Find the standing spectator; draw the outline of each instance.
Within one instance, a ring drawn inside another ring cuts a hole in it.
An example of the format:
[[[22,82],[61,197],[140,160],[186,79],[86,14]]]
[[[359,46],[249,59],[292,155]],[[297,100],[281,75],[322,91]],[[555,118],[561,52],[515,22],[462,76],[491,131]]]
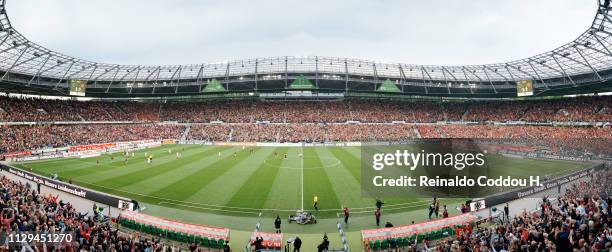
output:
[[[508,221],[510,216],[509,211],[509,203],[506,203],[505,207],[504,205],[504,212],[505,216],[504,216],[506,221]]]
[[[6,211],[7,209],[3,209],[0,216],[0,221],[2,225],[6,230],[10,230],[10,227],[11,221],[12,223],[15,218],[15,214],[13,209],[8,209],[10,211]],[[10,215],[11,217],[8,216]]]
[[[383,204],[385,204],[381,201],[383,200],[378,199],[377,198],[376,203],[375,205],[378,210],[379,210],[381,209]]]
[[[468,209],[466,205],[466,204],[462,203],[460,209],[462,214],[465,213],[469,212],[468,211]]]
[[[302,243],[301,239],[298,237],[296,237],[294,241],[294,252],[300,252],[301,247]]]
[[[189,249],[191,252],[195,252],[198,248],[196,244],[197,243],[191,243],[189,247]]]
[[[447,206],[445,205],[443,205],[443,218],[448,218],[449,216],[448,209],[447,211]]]
[[[440,217],[439,216],[439,202],[436,201],[435,204],[435,208],[434,210],[436,218]]]
[[[345,225],[349,225],[348,224],[349,215],[350,215],[348,207],[344,207],[343,211],[344,213],[344,219]]]
[[[264,249],[263,242],[264,241],[263,237],[256,237],[256,239],[254,243],[255,249],[256,251],[260,251],[260,250]]]
[[[326,233],[325,232],[323,239],[323,241],[319,244],[317,248],[318,248],[318,252],[322,252],[330,250],[329,249],[329,241]]]
[[[281,224],[282,224],[281,219],[278,214],[274,222],[275,227],[276,231],[276,233],[281,233]]]
[[[433,203],[429,205],[429,210],[428,208],[429,212],[428,214],[428,218],[430,221],[433,213],[434,213],[435,209],[434,203]]]

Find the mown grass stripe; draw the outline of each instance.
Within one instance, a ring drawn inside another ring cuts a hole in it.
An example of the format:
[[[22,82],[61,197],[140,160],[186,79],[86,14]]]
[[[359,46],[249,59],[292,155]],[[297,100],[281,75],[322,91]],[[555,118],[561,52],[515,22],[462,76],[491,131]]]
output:
[[[319,157],[323,160],[329,160],[329,162],[336,161],[334,166],[332,163],[326,165],[324,170],[328,177],[333,179],[332,187],[339,199],[342,206],[353,207],[365,207],[370,206],[375,202],[371,199],[362,197],[361,190],[361,181],[356,179],[350,172],[350,169],[345,164],[349,160],[343,160],[344,157],[339,158],[334,156],[328,148],[316,148]],[[357,166],[358,162],[352,164],[353,167]],[[353,170],[357,170],[355,167]]]
[[[255,173],[251,175],[249,180],[244,184],[240,188],[227,203],[227,205],[231,206],[255,208],[263,208],[272,188],[271,187],[278,173],[282,160],[282,158],[274,157],[274,153],[270,153],[259,165],[256,169]],[[282,148],[280,152],[286,152],[288,148]]]
[[[328,150],[342,163],[342,167],[348,171],[354,178],[361,187],[361,163],[360,158],[357,157],[356,154],[344,148],[332,148]],[[416,200],[411,198],[386,198],[381,200],[385,201],[385,203],[390,205],[395,204],[404,203]],[[375,199],[370,199],[366,197],[361,199],[361,204],[351,205],[349,201],[347,204],[350,207],[367,207],[374,206]],[[366,150],[370,152],[375,151],[380,151],[379,149],[370,147]],[[382,152],[388,151],[387,149]]]
[[[145,163],[141,164],[146,168],[137,170],[118,176],[107,178],[103,180],[95,182],[96,184],[116,188],[122,187],[130,184],[136,181],[140,181],[163,174],[169,173],[181,168],[182,166],[197,162],[204,157],[211,155],[217,152],[217,148],[211,148],[204,151],[204,153],[196,152],[168,162],[172,162],[172,165],[166,165],[166,162],[156,164],[154,159],[152,166]]]
[[[249,157],[250,153],[246,151],[236,151],[236,156],[232,155],[221,159],[214,163],[203,167],[199,170],[189,176],[162,188],[151,194],[155,196],[171,198],[177,200],[184,200],[190,197],[201,189],[226,172],[232,167]],[[258,151],[261,149],[257,149],[254,151]]]
[[[57,172],[60,176],[67,173],[74,174],[73,172],[81,169],[85,169],[98,166],[97,165],[94,159],[69,158],[67,159],[58,159],[43,163],[28,163],[18,165],[21,167],[31,168],[38,171],[51,174]],[[97,158],[101,160],[101,165],[111,165],[118,164],[124,160],[118,159],[109,163],[105,163],[108,158],[109,160],[111,156],[120,156],[113,154],[111,155],[103,155]]]
[[[249,158],[237,164],[203,188],[189,197],[186,201],[194,202],[198,202],[224,206],[243,185],[253,177],[253,173],[257,171],[254,167],[264,162],[267,157],[273,152],[274,148],[262,148],[255,147],[244,150],[249,152]],[[261,151],[255,152],[256,148],[261,149]]]
[[[154,162],[151,164],[147,164],[145,156],[140,153],[136,153],[136,155],[128,160],[126,165],[124,157],[119,157],[120,161],[114,162],[116,165],[110,165],[102,163],[99,167],[94,165],[91,169],[96,169],[92,172],[78,172],[73,174],[77,175],[75,180],[84,181],[90,183],[99,183],[114,178],[118,178],[136,171],[141,171],[154,166],[168,165],[169,164],[176,160],[175,152],[169,153],[165,150],[157,150],[153,152],[149,150],[146,154],[154,156]],[[181,152],[186,156],[191,155],[188,153],[194,153],[198,152],[197,148],[189,148]]]
[[[300,185],[301,178],[300,163],[296,162],[296,161],[300,152],[300,148],[288,148],[285,150],[278,151],[279,156],[275,158],[280,159],[279,169],[273,182],[269,185],[271,188],[270,194],[265,203],[263,208],[274,209],[293,209],[297,210],[300,208],[301,200],[301,183]],[[286,152],[288,156],[288,159],[284,159],[284,155]]]
[[[66,179],[70,178],[77,179],[83,176],[88,176],[94,174],[112,171],[121,168],[127,168],[124,164],[123,153],[119,152],[108,155],[101,155],[103,156],[84,159],[75,159],[63,160],[66,162],[56,162],[40,164],[32,167],[35,170],[45,174],[52,174],[57,172],[60,177]],[[165,153],[163,149],[148,150],[153,153]],[[111,156],[116,158],[107,164],[107,160],[111,159]],[[71,164],[74,160],[78,160],[78,164]],[[97,164],[96,160],[100,160],[100,165]]]
[[[343,168],[347,170],[355,179],[356,181],[361,182],[361,164],[359,159],[352,154],[347,151],[344,148],[338,147],[328,149],[331,154],[337,159],[341,162]]]
[[[101,162],[99,166],[94,162],[91,166],[71,172],[72,176],[78,180],[84,179],[95,182],[108,176],[98,176],[98,174],[104,173],[113,175],[113,177],[122,176],[124,173],[120,170],[142,169],[146,164],[145,157],[141,154],[146,151],[140,151],[128,159],[127,165],[125,164],[125,160],[122,153],[117,155],[114,162],[106,163]],[[153,155],[158,164],[171,162],[175,152],[169,153],[167,151],[168,147],[163,149],[149,150],[146,153]],[[194,151],[195,147],[186,148],[185,153]],[[95,179],[82,178],[86,177]]]
[[[220,147],[204,147],[198,155],[203,156],[199,161],[180,166],[180,172],[171,172],[145,178],[134,183],[128,184],[122,187],[121,190],[139,192],[143,194],[149,194],[156,191],[160,188],[171,184],[199,170],[204,166],[211,164],[219,160],[218,154],[214,152],[209,154],[206,152],[210,149],[217,149],[223,155],[231,155],[235,149]]]
[[[318,195],[318,209],[339,209],[341,204],[332,186],[330,179],[324,169],[323,170],[324,165],[312,146],[307,148],[303,148],[304,152],[304,166],[312,169],[304,169],[304,208],[311,211],[314,210],[313,203],[313,197]]]

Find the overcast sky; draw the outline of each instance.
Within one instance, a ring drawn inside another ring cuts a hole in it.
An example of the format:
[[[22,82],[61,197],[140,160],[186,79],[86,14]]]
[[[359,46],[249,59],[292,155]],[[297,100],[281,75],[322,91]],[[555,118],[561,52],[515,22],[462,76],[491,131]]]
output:
[[[596,10],[595,0],[393,0],[126,0],[7,0],[8,15],[14,27],[31,40],[51,49],[77,57],[107,63],[138,64],[175,64],[216,62],[257,57],[284,56],[333,56],[417,64],[471,64],[494,63],[528,57],[554,48],[574,39],[590,25]]]

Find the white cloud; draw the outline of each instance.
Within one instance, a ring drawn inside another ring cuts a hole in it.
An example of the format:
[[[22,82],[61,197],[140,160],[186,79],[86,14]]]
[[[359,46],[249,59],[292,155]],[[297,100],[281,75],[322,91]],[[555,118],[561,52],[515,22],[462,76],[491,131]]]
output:
[[[13,26],[31,40],[49,48],[77,57],[109,63],[138,64],[177,64],[215,62],[234,59],[292,55],[318,55],[370,59],[379,61],[424,64],[470,64],[493,63],[523,58],[552,49],[572,40],[590,25],[596,9],[595,1],[557,0],[523,0],[503,1],[481,0],[414,1],[402,0],[313,0],[308,1],[286,0],[226,0],[222,1],[172,0],[8,0],[7,9]]]

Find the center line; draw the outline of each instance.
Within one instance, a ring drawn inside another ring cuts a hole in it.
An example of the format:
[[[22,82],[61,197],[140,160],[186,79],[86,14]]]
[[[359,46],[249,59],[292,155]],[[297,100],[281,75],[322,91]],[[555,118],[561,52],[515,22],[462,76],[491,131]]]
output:
[[[299,155],[300,157],[300,161],[301,179],[301,212],[305,211],[304,210],[304,168],[303,149],[301,146],[300,150],[301,154]]]

